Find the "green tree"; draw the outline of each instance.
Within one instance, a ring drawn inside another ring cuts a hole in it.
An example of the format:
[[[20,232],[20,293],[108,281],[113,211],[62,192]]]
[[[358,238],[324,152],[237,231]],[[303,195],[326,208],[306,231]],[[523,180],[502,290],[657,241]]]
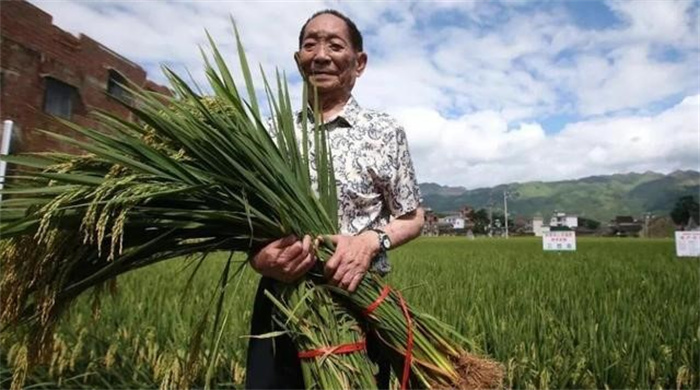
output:
[[[581,227],[594,231],[598,229],[599,228],[601,224],[599,221],[592,219],[584,217],[579,217],[578,221],[578,225]]]
[[[689,222],[691,217],[696,224],[700,224],[700,206],[693,195],[687,195],[679,198],[676,203],[670,214],[673,221],[676,225],[684,225]]]
[[[673,237],[674,231],[677,229],[670,217],[665,216],[663,217],[655,218],[650,221],[648,227],[648,237]]]
[[[477,211],[473,213],[473,219],[474,225],[473,230],[474,234],[487,234],[489,224],[488,211],[482,208]]]

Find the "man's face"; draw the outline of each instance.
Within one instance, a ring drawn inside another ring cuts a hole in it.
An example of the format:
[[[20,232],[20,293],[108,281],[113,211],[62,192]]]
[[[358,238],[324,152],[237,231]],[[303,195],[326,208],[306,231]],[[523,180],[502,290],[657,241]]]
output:
[[[367,59],[365,53],[355,51],[352,45],[347,26],[343,20],[333,15],[327,14],[322,14],[311,20],[305,28],[297,60],[302,70],[312,84],[318,88],[319,93],[323,94],[330,93],[335,93],[343,91],[349,94],[355,84],[355,79],[361,75],[364,70]]]

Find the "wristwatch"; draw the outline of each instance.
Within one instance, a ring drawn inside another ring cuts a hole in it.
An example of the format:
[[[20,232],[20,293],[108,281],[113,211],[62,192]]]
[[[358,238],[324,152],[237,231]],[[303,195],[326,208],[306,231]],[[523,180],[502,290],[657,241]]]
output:
[[[384,252],[388,251],[391,247],[391,241],[389,237],[383,230],[379,229],[370,229],[373,231],[377,233],[379,242],[380,252]]]

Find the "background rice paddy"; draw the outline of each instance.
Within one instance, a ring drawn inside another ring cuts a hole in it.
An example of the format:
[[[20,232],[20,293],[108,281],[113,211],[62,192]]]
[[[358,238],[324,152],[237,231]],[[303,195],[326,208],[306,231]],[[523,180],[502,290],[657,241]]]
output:
[[[453,325],[473,343],[506,366],[508,388],[700,388],[700,259],[676,259],[672,240],[610,239],[580,238],[576,253],[543,253],[540,240],[531,238],[468,240],[462,237],[419,239],[391,253],[394,270],[388,280],[403,291],[409,303]],[[208,257],[189,289],[184,289],[192,268],[183,260],[173,260],[126,275],[118,280],[119,292],[115,297],[103,296],[97,319],[93,319],[91,297],[85,296],[61,325],[50,363],[27,374],[28,388],[151,388],[176,386],[185,374],[186,355],[191,337],[206,312],[226,257],[222,254]],[[247,268],[237,289],[228,292],[226,306],[230,311],[217,362],[216,387],[243,387],[247,333],[257,276]],[[0,387],[7,388],[24,359],[16,334],[5,332],[0,335]],[[203,360],[196,363],[193,383],[201,387],[209,356],[205,349]],[[209,345],[210,328],[204,328],[205,346]]]

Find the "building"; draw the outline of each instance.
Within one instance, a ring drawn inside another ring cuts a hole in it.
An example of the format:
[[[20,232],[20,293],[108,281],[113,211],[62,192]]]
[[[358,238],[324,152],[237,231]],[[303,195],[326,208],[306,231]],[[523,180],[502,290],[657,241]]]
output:
[[[540,216],[535,216],[532,220],[532,230],[535,236],[541,236],[547,232],[557,230],[576,230],[578,226],[578,215],[571,215],[561,212],[555,212],[551,217],[548,225],[544,225],[544,219]]]
[[[464,218],[460,215],[450,215],[439,219],[439,222],[442,223],[451,225],[454,230],[466,229],[465,228],[465,218]]]
[[[475,212],[474,208],[468,205],[464,205],[459,211],[460,217],[464,219],[464,227],[467,231],[467,234],[473,236],[473,230],[475,227]]]
[[[631,236],[635,237],[639,235],[643,228],[643,223],[635,219],[631,216],[615,216],[617,217],[609,222],[608,227],[608,234],[618,236],[624,237]]]
[[[459,215],[467,221],[467,222],[473,220],[475,211],[471,206],[467,205],[464,205],[459,211]]]
[[[439,232],[438,226],[439,220],[438,216],[434,213],[432,209],[427,207],[423,210],[425,211],[424,222],[422,229],[422,235],[431,236],[437,236]]]
[[[545,227],[546,227],[547,232],[549,230],[548,226],[543,226],[543,219],[541,216],[537,216],[533,218],[532,223],[532,229],[535,236],[542,236],[544,232]]]
[[[555,212],[550,219],[550,225],[549,223],[550,228],[555,227],[567,227],[573,230],[578,226],[578,217],[575,215],[568,215],[562,212]]]
[[[51,115],[67,119],[82,125],[96,125],[87,115],[93,109],[104,109],[125,118],[129,118],[129,112],[119,103],[118,98],[128,99],[128,92],[119,85],[127,80],[153,91],[169,93],[167,89],[148,80],[144,69],[85,35],[75,36],[52,24],[52,16],[23,0],[3,1],[0,16],[0,59],[1,119],[14,121],[11,149],[12,153],[47,151],[51,150],[69,152],[74,151],[70,146],[48,137],[35,129],[43,129],[76,136],[56,122]]]
[[[431,208],[425,208],[425,221],[422,230],[423,235],[431,236],[464,234],[473,237],[474,217],[474,210],[469,206],[463,206],[457,213],[444,217],[440,218],[435,214]]]

